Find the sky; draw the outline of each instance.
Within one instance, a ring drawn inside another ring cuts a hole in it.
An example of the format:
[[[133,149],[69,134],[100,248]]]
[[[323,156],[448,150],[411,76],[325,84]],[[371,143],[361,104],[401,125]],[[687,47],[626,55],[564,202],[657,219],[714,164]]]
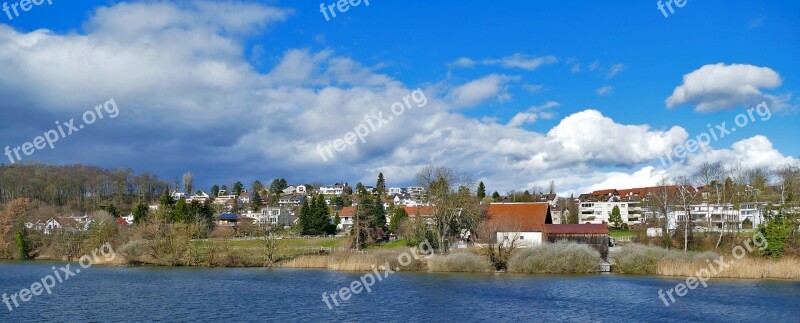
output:
[[[153,173],[170,182],[190,170],[198,187],[284,178],[291,184],[361,182],[371,186],[382,171],[389,187],[415,185],[415,174],[426,165],[447,166],[486,183],[488,192],[547,188],[552,179],[559,194],[578,194],[601,188],[626,188],[652,185],[661,179],[688,175],[699,163],[720,161],[727,167],[777,167],[798,161],[799,58],[800,3],[789,1],[686,1],[685,6],[658,7],[658,1],[615,2],[601,1],[364,1],[340,11],[333,1],[177,1],[51,1],[21,9],[8,0],[9,12],[0,12],[0,143],[2,163],[91,164],[110,169],[124,168]],[[686,141],[707,139],[703,150]]]

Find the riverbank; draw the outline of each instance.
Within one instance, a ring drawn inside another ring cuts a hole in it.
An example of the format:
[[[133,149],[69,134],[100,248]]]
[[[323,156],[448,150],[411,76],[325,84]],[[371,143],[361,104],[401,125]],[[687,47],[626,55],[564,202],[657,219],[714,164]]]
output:
[[[277,253],[270,258],[263,248],[242,247],[240,242],[236,242],[236,246],[220,242],[197,248],[187,248],[181,258],[193,261],[172,262],[151,255],[130,253],[127,249],[107,261],[103,260],[95,264],[103,266],[152,266],[225,267],[229,268],[260,267],[325,269],[348,272],[370,272],[381,266],[399,271],[416,272],[456,272],[479,273],[496,272],[481,248],[456,251],[447,255],[434,254],[429,257],[412,257],[401,259],[402,254],[408,253],[408,247],[389,249],[373,249],[360,251],[328,252],[324,247],[308,252],[299,252],[295,249],[289,249],[285,255]],[[725,265],[721,267],[717,264],[720,256],[713,252],[684,252],[640,245],[631,245],[612,252],[609,259],[613,272],[620,274],[642,275],[658,277],[685,277],[696,276],[700,270],[708,270],[710,278],[765,279],[775,279],[800,281],[800,259],[792,257],[777,259],[748,256],[738,260],[729,255],[723,258]],[[594,250],[585,246],[552,244],[514,251],[515,255],[509,260],[507,272],[527,274],[555,274],[596,273],[601,260]],[[68,261],[65,257],[40,256],[35,260],[52,261]],[[324,244],[333,244],[328,240]]]

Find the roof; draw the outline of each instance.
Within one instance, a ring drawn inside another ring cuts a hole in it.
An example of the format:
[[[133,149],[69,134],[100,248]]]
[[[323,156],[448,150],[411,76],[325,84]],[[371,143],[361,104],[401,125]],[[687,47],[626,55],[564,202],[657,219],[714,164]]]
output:
[[[544,224],[544,232],[554,234],[610,234],[607,226],[603,224]]]
[[[120,217],[116,217],[118,218],[115,218],[117,224],[124,227],[129,225],[128,224],[127,221]]]
[[[486,221],[490,223],[494,222],[500,225],[510,225],[515,227],[515,231],[524,232],[542,232],[544,224],[548,223],[552,223],[552,219],[550,209],[550,204],[546,202],[540,203],[491,203],[488,208]]]
[[[340,217],[351,217],[355,216],[356,207],[352,206],[348,206],[350,207],[343,207],[339,214]]]
[[[434,211],[432,207],[428,206],[403,206],[404,210],[405,210],[409,217],[416,217],[418,213],[421,217],[429,217],[433,215]]]
[[[218,221],[219,220],[237,220],[237,215],[233,213],[227,213],[217,216]]]
[[[592,199],[605,199],[615,194],[619,195],[621,199],[629,199],[642,198],[649,194],[658,192],[661,187],[644,187],[616,190],[618,189],[610,189],[596,190],[590,193],[579,195],[579,200],[586,201]],[[673,195],[678,189],[678,185],[669,185],[665,188]],[[688,189],[692,194],[697,191],[694,187],[688,185]]]

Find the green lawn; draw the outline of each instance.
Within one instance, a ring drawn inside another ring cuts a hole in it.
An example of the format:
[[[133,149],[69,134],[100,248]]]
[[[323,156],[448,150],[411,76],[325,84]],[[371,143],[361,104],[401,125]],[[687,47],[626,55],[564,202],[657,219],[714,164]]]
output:
[[[627,230],[616,230],[612,229],[611,231],[610,229],[610,236],[613,238],[634,237],[637,236],[636,232],[631,231]]]
[[[368,247],[367,249],[396,249],[405,247],[407,242],[406,240],[396,240],[396,241],[379,244]]]

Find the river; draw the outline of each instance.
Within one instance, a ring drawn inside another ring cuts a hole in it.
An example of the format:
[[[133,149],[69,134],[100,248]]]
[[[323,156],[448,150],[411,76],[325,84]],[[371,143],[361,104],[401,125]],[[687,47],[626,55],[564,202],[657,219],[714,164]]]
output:
[[[44,262],[0,262],[0,291],[9,297],[36,282],[50,283],[54,266],[61,276],[71,276],[50,288],[51,294],[41,290],[27,301],[1,303],[0,322],[74,322],[207,321],[228,322],[253,321],[474,322],[600,321],[605,322],[708,321],[729,322],[735,321],[796,322],[800,316],[800,282],[713,279],[707,286],[691,290],[668,307],[659,299],[658,290],[674,288],[681,279],[628,276],[614,274],[565,276],[543,275],[395,273],[376,281],[369,292],[363,289],[346,301],[338,300],[339,306],[329,300],[330,309],[322,299],[323,291],[329,295],[359,279],[363,274],[316,270],[247,268],[243,269],[211,268],[95,267],[83,268],[72,262],[68,274],[61,269],[66,263]]]

